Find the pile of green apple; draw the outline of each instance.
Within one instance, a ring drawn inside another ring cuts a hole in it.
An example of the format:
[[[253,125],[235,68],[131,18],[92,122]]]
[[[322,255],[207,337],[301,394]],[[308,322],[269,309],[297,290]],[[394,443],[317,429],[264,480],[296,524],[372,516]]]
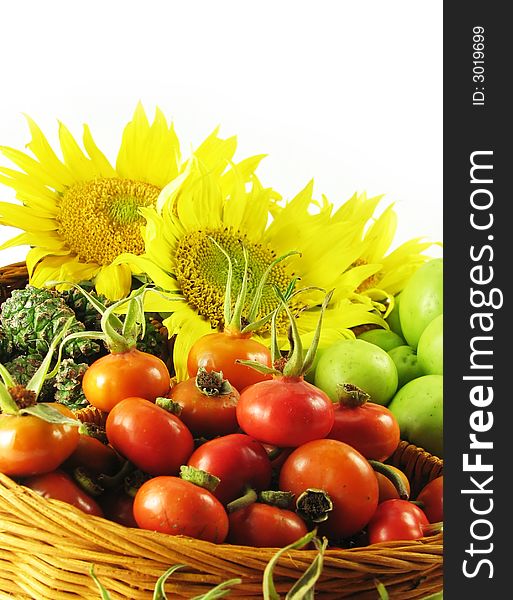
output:
[[[410,277],[401,293],[395,297],[394,307],[387,319],[389,329],[373,329],[363,332],[354,339],[344,339],[320,351],[313,369],[307,376],[336,402],[341,384],[349,383],[360,388],[369,395],[371,401],[388,407],[399,423],[402,439],[418,446],[439,457],[443,458],[443,258],[433,258],[426,262]]]

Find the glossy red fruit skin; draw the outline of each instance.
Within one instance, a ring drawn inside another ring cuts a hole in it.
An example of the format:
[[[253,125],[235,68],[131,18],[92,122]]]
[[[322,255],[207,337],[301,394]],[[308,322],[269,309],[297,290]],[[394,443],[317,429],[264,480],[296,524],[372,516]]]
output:
[[[258,491],[268,489],[271,483],[272,467],[266,451],[259,441],[247,435],[237,433],[213,439],[199,446],[190,457],[187,464],[217,477],[221,480],[213,493],[224,505],[244,494],[247,485]]]
[[[196,377],[192,377],[175,385],[168,396],[182,407],[179,418],[184,422],[195,437],[211,437],[235,433],[239,428],[236,415],[236,407],[240,394],[233,386],[230,393],[211,396],[202,393],[196,386]]]
[[[299,377],[276,377],[271,380],[258,383],[243,390],[237,405],[237,417],[240,427],[248,434],[264,443],[284,447],[297,447],[307,442],[326,437],[333,427],[334,419],[334,410],[333,403],[323,391]]]
[[[328,494],[333,504],[333,510],[328,513],[328,519],[320,524],[319,531],[331,538],[346,538],[359,532],[369,521],[377,508],[379,493],[378,484],[374,471],[366,459],[356,450],[344,442],[328,439],[322,439],[309,442],[295,449],[286,460],[282,467],[279,477],[279,490],[292,492],[297,500],[307,489],[323,490]]]
[[[108,475],[112,475],[121,467],[121,461],[119,456],[112,446],[105,444],[98,439],[85,434],[80,434],[79,441],[76,449],[62,465],[65,470],[70,471],[78,467],[84,468],[86,472],[92,475],[98,475],[103,474]]]
[[[173,476],[163,476],[151,479],[144,483],[137,492],[134,500],[133,509],[134,517],[140,528],[156,531],[173,535],[182,535],[215,543],[221,543],[225,541],[229,529],[228,516],[223,506],[209,491],[189,482]]]
[[[144,472],[154,476],[163,475],[177,475],[181,465],[185,464],[194,449],[194,440],[192,435],[186,426],[179,418],[157,405],[143,398],[135,397],[129,397],[116,404],[108,415],[106,423],[106,433],[110,444],[122,455]]]
[[[98,502],[80,488],[68,474],[59,470],[47,473],[33,476],[28,478],[23,481],[23,485],[35,491],[45,498],[50,498],[63,501],[74,506],[89,515],[104,517],[103,511]]]
[[[187,362],[189,377],[195,376],[199,368],[203,367],[208,371],[222,372],[225,379],[240,392],[245,388],[260,381],[271,379],[271,375],[264,375],[246,365],[238,364],[236,360],[248,360],[260,363],[272,368],[271,351],[259,342],[251,338],[251,334],[242,334],[236,331],[225,330],[225,331],[208,334],[198,339],[189,351]]]
[[[430,523],[443,522],[443,474],[433,479],[425,485],[423,489],[419,493],[416,499],[422,503],[422,508]]]
[[[33,415],[13,415],[0,413],[0,472],[12,477],[22,477],[47,473],[58,469],[67,458],[74,452],[79,442],[79,431],[76,425],[64,423],[51,423]],[[47,404],[67,417],[75,419],[74,413],[64,405],[56,402]]]
[[[335,404],[334,411],[334,423],[332,429],[326,437],[344,442],[352,446],[368,459],[372,459],[382,462],[391,456],[396,449],[400,441],[400,430],[398,422],[392,412],[384,406],[370,402],[367,402],[361,406],[355,407],[347,407],[340,404]]]
[[[370,544],[382,542],[419,539],[424,536],[423,529],[430,524],[425,514],[417,505],[406,500],[396,499],[391,499],[384,502],[379,505],[374,514],[367,527],[368,538]]]
[[[133,508],[134,498],[123,491],[118,489],[104,493],[100,498],[99,501],[104,512],[105,518],[125,526],[133,528],[139,527],[133,515]]]
[[[92,405],[105,412],[109,412],[114,406],[125,398],[136,396],[144,398],[152,402],[158,397],[164,396],[168,393],[170,385],[170,373],[165,363],[159,358],[151,354],[133,348],[128,351],[108,354],[98,359],[90,365],[84,374],[82,385],[85,396]]]
[[[261,503],[255,503],[235,511],[228,516],[230,525],[227,543],[238,545],[243,545],[255,547],[266,547],[281,548],[294,542],[308,533],[307,524],[293,511]]]

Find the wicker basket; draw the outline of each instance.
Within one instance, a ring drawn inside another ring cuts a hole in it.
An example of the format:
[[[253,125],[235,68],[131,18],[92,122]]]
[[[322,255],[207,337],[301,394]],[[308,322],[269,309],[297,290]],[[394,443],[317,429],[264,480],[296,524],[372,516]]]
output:
[[[205,592],[226,579],[240,576],[242,583],[234,588],[229,598],[248,599],[262,598],[262,572],[277,549],[244,547],[225,544],[217,545],[193,539],[128,528],[98,517],[89,516],[61,501],[45,499],[0,473],[0,599],[70,600],[74,599],[99,600],[99,593],[89,574],[91,564],[95,564],[95,572],[115,600],[151,600],[156,579],[170,566],[179,563],[188,566],[175,572],[166,585],[170,597],[189,598]],[[377,600],[376,580],[384,584],[392,600],[419,599],[442,590],[443,564],[443,534],[439,533],[416,541],[386,543],[341,550],[326,550],[323,572],[316,586],[316,599],[331,600],[347,598]],[[443,461],[422,449],[402,441],[388,462],[403,469],[410,480],[413,498],[424,484],[442,473]],[[315,552],[310,550],[290,551],[281,558],[275,571],[277,592],[285,593],[313,559]],[[26,284],[26,270],[23,263],[0,268],[0,302],[13,290]],[[92,414],[83,419],[99,418]]]

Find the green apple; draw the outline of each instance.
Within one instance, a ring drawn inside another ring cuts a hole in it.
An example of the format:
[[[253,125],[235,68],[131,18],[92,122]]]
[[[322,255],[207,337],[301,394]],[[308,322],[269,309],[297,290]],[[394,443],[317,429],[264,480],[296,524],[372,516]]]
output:
[[[397,370],[391,356],[380,347],[360,339],[343,339],[330,346],[323,351],[317,363],[314,380],[315,385],[321,389],[334,401],[338,401],[338,392],[341,384],[348,383],[357,386],[370,395],[370,400],[378,404],[387,405],[394,395],[397,389],[398,381]]]
[[[438,258],[427,261],[411,276],[401,293],[401,300],[399,306],[399,313],[403,336],[409,346],[417,348],[418,342],[422,333],[426,327],[434,318],[443,313],[443,259]]]
[[[411,346],[403,345],[391,349],[388,353],[394,362],[398,373],[398,389],[410,381],[425,374],[422,370],[418,360],[417,352]]]
[[[357,339],[361,339],[368,342],[376,345],[388,352],[393,348],[405,344],[404,339],[396,333],[390,330],[376,328],[364,332],[357,336]]]
[[[399,310],[401,294],[399,292],[394,298],[394,306],[392,310],[386,319],[386,321],[392,331],[397,334],[404,339],[404,335],[401,327]]]
[[[304,378],[307,381],[312,384],[314,384],[316,368],[319,361],[326,348],[318,347],[312,365],[309,370],[305,373]],[[304,356],[306,356],[306,351],[305,349]]]
[[[438,457],[443,458],[443,375],[425,375],[412,380],[399,389],[388,406],[389,410],[393,413],[399,424],[402,439],[406,440],[415,445],[423,448]]]
[[[430,322],[422,333],[419,340],[417,350],[418,362],[424,374],[434,374],[443,375],[443,313]]]

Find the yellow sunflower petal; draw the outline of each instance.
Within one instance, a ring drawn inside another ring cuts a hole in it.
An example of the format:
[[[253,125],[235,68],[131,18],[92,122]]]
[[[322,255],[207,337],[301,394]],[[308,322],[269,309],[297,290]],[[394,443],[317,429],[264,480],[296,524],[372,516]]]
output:
[[[334,329],[339,331],[360,325],[372,323],[381,324],[384,322],[381,316],[372,312],[372,306],[359,303],[354,303],[347,300],[328,308],[325,312],[323,319],[323,326],[329,329]],[[314,330],[319,316],[318,309],[301,311],[297,319],[297,323],[299,330],[303,333]]]
[[[145,242],[145,246],[147,258],[153,262],[166,272],[172,272],[175,266],[174,255],[174,250],[176,246],[177,238],[169,228],[166,228],[162,218],[153,207],[147,207],[140,209],[141,215],[145,218],[146,222],[141,234]]]
[[[37,264],[44,258],[50,255],[53,256],[65,256],[69,255],[69,250],[65,249],[58,251],[53,250],[46,248],[40,247],[36,247],[30,249],[27,254],[25,261],[27,266],[27,270],[30,278],[33,276],[34,270]]]
[[[64,124],[59,122],[59,135],[60,143],[65,163],[68,168],[73,175],[75,181],[87,181],[100,176],[100,172],[95,165],[84,153],[69,130]]]
[[[65,243],[55,232],[39,232],[24,232],[8,240],[0,246],[0,250],[22,245],[37,247],[42,247],[52,253],[59,253],[62,251],[70,252]]]
[[[220,185],[225,195],[229,195],[235,183],[235,179],[239,177],[241,181],[249,181],[262,160],[266,155],[262,154],[249,157],[237,163],[220,177]]]
[[[125,254],[118,256],[114,263],[116,265],[126,264],[131,268],[134,273],[141,273],[146,274],[155,285],[166,291],[179,291],[179,287],[175,279],[168,274],[153,262],[146,257],[129,254]]]
[[[187,357],[192,346],[201,336],[212,333],[212,329],[209,322],[202,318],[190,307],[184,303],[177,311],[163,321],[164,326],[168,329],[169,334],[177,336],[174,344],[173,353],[173,362],[178,380],[181,381],[188,378],[187,367]]]
[[[349,269],[337,278],[335,289],[333,297],[333,301],[336,302],[340,299],[347,298],[349,294],[358,289],[367,280],[380,271],[381,265],[372,264],[370,265],[361,265]]]
[[[341,223],[323,227],[314,238],[306,240],[304,235],[298,237],[296,241],[303,255],[291,259],[291,266],[294,270],[301,269],[302,277],[302,285],[316,285],[327,288],[333,286],[340,273],[355,261],[358,256],[358,249],[357,245],[345,247],[340,242],[347,230],[346,224]]]
[[[150,128],[148,136],[148,156],[147,175],[150,181],[161,187],[162,187],[178,175],[181,160],[180,145],[172,124],[168,127],[165,117],[161,110],[157,107],[154,121]]]
[[[0,150],[6,157],[23,170],[38,183],[45,186],[49,186],[60,192],[64,192],[67,184],[63,183],[60,178],[56,177],[53,173],[47,172],[40,163],[21,151],[7,147],[1,145]]]
[[[136,108],[132,119],[126,126],[122,135],[122,140],[116,163],[116,171],[121,177],[126,178],[138,179],[141,172],[144,168],[141,163],[146,161],[144,154],[149,127],[149,123],[145,112],[141,102],[139,102]]]
[[[228,172],[233,173],[233,183],[229,193],[229,197],[224,206],[223,213],[223,221],[225,225],[234,229],[249,232],[249,238],[257,241],[261,239],[264,233],[269,217],[269,206],[272,190],[263,188],[256,176],[252,176],[250,192],[246,191],[246,186],[247,182],[244,178],[242,174],[238,174],[236,166]]]
[[[88,125],[83,125],[83,141],[84,147],[90,158],[94,164],[98,172],[101,177],[109,178],[116,177],[117,173],[103,153],[99,149],[94,141]]]
[[[40,215],[52,218],[58,214],[58,208],[56,204],[58,196],[48,188],[44,186],[35,184],[28,176],[20,172],[5,168],[0,168],[0,182],[12,188],[16,191],[16,197],[25,205],[37,210]]]
[[[12,238],[11,238],[0,245],[0,250],[2,250],[22,245],[30,245],[30,235],[26,232],[24,232]]]
[[[157,109],[154,123],[150,125],[142,104],[139,102],[136,108],[132,119],[124,129],[122,140],[116,163],[116,170],[121,177],[153,183],[161,188],[178,175],[180,155],[179,143],[173,127],[168,127],[165,119],[161,111]]]
[[[219,227],[222,223],[222,216],[223,200],[220,188],[216,184],[211,175],[206,172],[204,166],[196,162],[196,167],[191,173],[190,177],[185,180],[183,186],[178,192],[176,204],[176,209],[179,221],[186,231],[198,230],[204,227]]]
[[[53,150],[43,133],[37,125],[28,115],[24,115],[28,123],[32,139],[27,146],[38,159],[41,165],[59,181],[68,186],[74,182],[73,176],[65,164],[62,163]]]
[[[227,166],[233,159],[236,150],[237,140],[235,136],[226,139],[218,138],[219,127],[217,127],[200,145],[193,153],[196,158],[207,167],[209,171],[216,171],[219,175],[224,171]]]
[[[355,339],[355,334],[349,329],[333,329],[322,326],[318,347],[322,349],[330,346],[343,339]],[[308,348],[312,344],[315,331],[308,331],[299,335],[304,348]]]
[[[357,222],[362,224],[362,227],[372,218],[377,208],[383,197],[383,195],[379,195],[374,197],[368,198],[365,192],[362,194],[354,194],[349,200],[342,204],[338,210],[333,215],[333,219],[336,221]]]
[[[70,259],[70,257],[65,255],[62,256],[50,255],[43,258],[35,267],[31,278],[30,283],[36,287],[45,287],[49,282],[62,281],[83,281],[91,279],[98,269],[98,265],[87,265],[79,263],[77,259]]]
[[[4,202],[0,202],[0,223],[29,231],[51,231],[57,229],[57,224],[54,219],[46,218],[38,214],[37,210],[27,207]]]
[[[365,236],[365,240],[369,247],[364,256],[368,262],[379,262],[382,257],[386,254],[394,238],[397,226],[397,215],[394,209],[393,205],[389,205],[376,221],[370,227]]]
[[[125,297],[130,293],[132,278],[132,274],[128,265],[124,264],[113,264],[100,267],[95,279],[95,285],[96,291],[111,300],[115,301]]]
[[[170,293],[169,294],[158,291],[149,287],[144,299],[144,308],[146,312],[166,314],[181,310],[186,303],[181,296]]]

